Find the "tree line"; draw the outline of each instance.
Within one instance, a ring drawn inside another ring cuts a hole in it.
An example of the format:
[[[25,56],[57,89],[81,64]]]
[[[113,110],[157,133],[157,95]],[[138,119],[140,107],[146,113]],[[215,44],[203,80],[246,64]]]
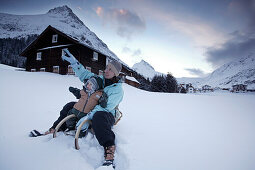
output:
[[[32,42],[39,36],[37,35],[30,35],[25,38],[24,37],[20,38],[1,38],[0,41],[0,63],[16,67],[24,68],[25,66],[26,58],[21,56],[20,55],[21,52]]]
[[[139,81],[140,85],[140,87],[139,88],[147,91],[156,92],[174,93],[177,93],[177,85],[178,87],[177,81],[174,76],[170,73],[167,73],[167,75],[155,75],[151,81],[148,77],[147,79],[139,73],[135,72],[135,73],[134,77]]]

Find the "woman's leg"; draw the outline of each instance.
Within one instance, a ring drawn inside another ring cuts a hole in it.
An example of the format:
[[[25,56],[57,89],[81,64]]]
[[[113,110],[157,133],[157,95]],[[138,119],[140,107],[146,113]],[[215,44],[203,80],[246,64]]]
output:
[[[96,112],[92,120],[92,126],[94,130],[95,134],[96,137],[100,145],[102,145],[104,148],[104,154],[105,160],[102,166],[112,166],[114,169],[115,167],[113,160],[114,162],[115,145],[115,135],[111,129],[115,121],[115,120],[112,114],[108,112]]]
[[[100,145],[101,145],[104,147],[108,147],[114,145],[115,145],[115,135],[113,131],[112,132],[112,127],[114,124],[115,120],[112,114],[108,112],[99,111],[95,113],[92,120],[92,127],[95,133],[95,135]]]

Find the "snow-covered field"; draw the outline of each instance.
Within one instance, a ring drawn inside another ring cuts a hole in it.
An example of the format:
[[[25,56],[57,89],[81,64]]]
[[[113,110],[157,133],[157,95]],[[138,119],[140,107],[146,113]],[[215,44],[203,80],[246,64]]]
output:
[[[242,94],[222,93],[194,94],[169,94],[145,92],[124,84],[125,97],[119,108],[125,115],[115,128],[117,149],[116,158],[116,170],[148,170],[152,169],[165,170],[255,170],[255,94],[251,93]],[[75,101],[75,97],[68,91],[68,86],[81,87],[81,83],[77,77],[50,73],[17,71],[18,70],[0,64],[0,170],[7,170],[79,170],[89,170],[98,167],[103,159],[103,149],[98,143],[94,136],[90,135],[80,140],[81,149],[78,151],[74,149],[74,138],[60,133],[54,140],[51,135],[35,138],[28,137],[28,133],[34,129],[47,130],[58,116],[61,109],[68,101]]]

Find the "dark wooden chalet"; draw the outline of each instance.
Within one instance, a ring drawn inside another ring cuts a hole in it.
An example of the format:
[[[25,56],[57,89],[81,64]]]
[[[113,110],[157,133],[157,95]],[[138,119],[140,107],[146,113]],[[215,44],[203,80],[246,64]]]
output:
[[[76,58],[82,65],[92,72],[99,75],[102,74],[107,64],[108,60],[113,60],[113,58],[102,53],[97,50],[90,47],[84,44],[62,32],[55,28],[49,25],[38,37],[35,41],[34,41],[27,47],[23,51],[20,55],[26,57],[27,57],[26,67],[26,71],[39,71],[52,72],[62,74],[74,74],[73,71],[68,62],[62,60],[61,57],[63,49],[67,48]],[[121,71],[127,75],[132,76],[132,70],[125,65],[124,64]]]

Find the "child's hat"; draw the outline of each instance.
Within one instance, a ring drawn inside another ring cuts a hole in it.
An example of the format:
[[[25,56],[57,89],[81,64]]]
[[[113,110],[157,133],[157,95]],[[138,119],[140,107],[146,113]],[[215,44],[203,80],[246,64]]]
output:
[[[95,86],[94,90],[102,89],[103,87],[103,80],[101,78],[97,77],[92,77],[87,81],[90,81],[93,85],[94,88]]]

